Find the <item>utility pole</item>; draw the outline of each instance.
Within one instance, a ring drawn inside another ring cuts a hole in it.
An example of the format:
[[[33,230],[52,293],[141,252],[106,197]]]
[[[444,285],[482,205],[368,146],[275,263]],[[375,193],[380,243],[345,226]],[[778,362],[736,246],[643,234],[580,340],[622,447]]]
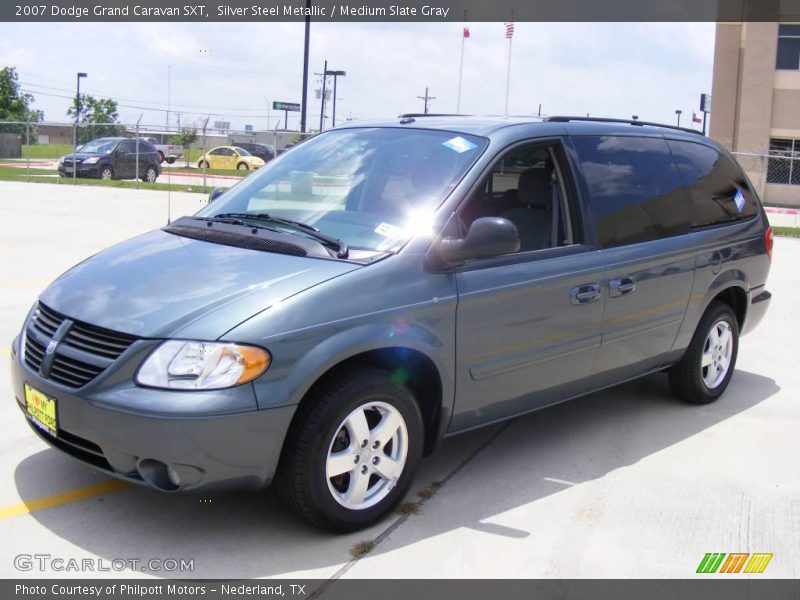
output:
[[[426,87],[424,96],[417,96],[417,98],[423,100],[424,102],[424,114],[428,114],[428,103],[431,99],[432,100],[437,98],[429,95],[429,89],[430,88]]]
[[[325,76],[333,76],[333,105],[332,126],[335,127],[336,123],[336,112],[337,90],[337,81],[338,77],[346,75],[346,72],[342,70],[329,70],[325,69]]]
[[[300,131],[304,133],[306,129],[307,101],[308,74],[309,64],[310,29],[311,0],[306,0],[305,34],[304,43],[303,79],[302,85],[301,106]]]
[[[325,107],[326,95],[327,67],[327,60],[325,60],[324,65],[322,76],[321,106],[320,111],[320,122],[319,131],[322,132],[324,127]]]

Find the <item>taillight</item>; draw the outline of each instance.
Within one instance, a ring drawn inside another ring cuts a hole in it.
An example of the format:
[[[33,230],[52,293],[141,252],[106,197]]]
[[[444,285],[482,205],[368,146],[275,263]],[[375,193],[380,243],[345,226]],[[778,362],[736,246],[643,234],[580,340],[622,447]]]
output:
[[[774,242],[773,237],[773,231],[771,227],[767,227],[765,231],[764,236],[766,251],[770,260],[772,259],[772,255]]]

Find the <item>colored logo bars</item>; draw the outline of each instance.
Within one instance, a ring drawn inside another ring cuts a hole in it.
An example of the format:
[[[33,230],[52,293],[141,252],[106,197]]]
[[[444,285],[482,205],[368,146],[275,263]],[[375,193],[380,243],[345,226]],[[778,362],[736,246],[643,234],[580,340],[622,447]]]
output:
[[[706,553],[696,571],[698,573],[763,573],[772,558],[773,553]]]

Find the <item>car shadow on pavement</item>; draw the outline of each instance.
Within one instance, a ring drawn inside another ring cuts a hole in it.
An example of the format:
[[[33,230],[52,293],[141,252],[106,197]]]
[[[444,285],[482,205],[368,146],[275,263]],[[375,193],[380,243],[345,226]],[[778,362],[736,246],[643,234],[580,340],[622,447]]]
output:
[[[772,378],[738,370],[727,392],[716,404],[692,407],[677,400],[670,392],[666,376],[657,374],[515,419],[510,425],[468,433],[446,440],[436,454],[424,462],[415,487],[416,491],[453,476],[437,489],[431,505],[448,498],[448,488],[459,489],[455,504],[471,507],[467,510],[447,510],[444,518],[428,519],[425,505],[419,517],[426,525],[392,537],[406,545],[464,526],[491,534],[522,538],[528,531],[480,521],[536,501],[565,489],[563,483],[578,484],[599,478],[674,445],[758,405],[781,390]],[[77,547],[75,559],[91,554],[104,559],[194,559],[193,572],[148,572],[156,576],[188,578],[244,578],[286,575],[328,578],[350,559],[350,547],[362,540],[373,539],[398,517],[392,516],[368,530],[340,537],[316,530],[293,516],[271,492],[239,492],[206,496],[195,494],[169,495],[133,486],[117,492],[31,513],[31,517],[58,537]],[[31,499],[108,479],[54,450],[49,448],[26,458],[16,467],[15,482],[20,498]],[[466,477],[480,478],[480,485],[460,485]],[[390,551],[388,545],[380,544],[372,553]],[[42,537],[40,551],[49,552],[49,543]],[[414,491],[407,501],[420,500]]]

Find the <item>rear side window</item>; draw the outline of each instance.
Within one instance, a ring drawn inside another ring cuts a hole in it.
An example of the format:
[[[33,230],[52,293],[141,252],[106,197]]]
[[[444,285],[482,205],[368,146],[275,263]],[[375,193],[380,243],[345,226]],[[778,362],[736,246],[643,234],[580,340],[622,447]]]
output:
[[[577,136],[572,139],[580,164],[580,168],[586,183],[596,222],[598,243],[603,247],[637,243],[687,233],[689,229],[689,203],[666,142],[663,138],[616,136]]]
[[[691,227],[702,227],[727,223],[756,215],[758,211],[757,199],[739,168],[732,160],[715,149],[704,145],[685,141],[669,140],[674,159],[691,199]]]

